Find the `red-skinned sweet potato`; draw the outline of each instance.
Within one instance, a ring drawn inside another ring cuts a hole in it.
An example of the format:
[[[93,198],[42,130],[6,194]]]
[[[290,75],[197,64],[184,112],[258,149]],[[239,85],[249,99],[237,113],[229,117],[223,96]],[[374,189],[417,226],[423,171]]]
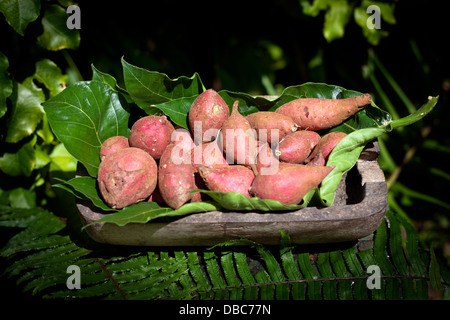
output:
[[[255,129],[257,133],[257,137],[259,141],[263,141],[269,143],[270,145],[277,144],[287,135],[296,131],[298,127],[292,118],[288,116],[278,113],[266,111],[260,111],[247,115],[246,118],[250,123],[251,127]],[[272,133],[276,133],[274,137]]]
[[[294,132],[288,135],[282,140],[280,142],[276,151],[280,161],[292,163],[303,163],[308,157],[314,148],[321,138],[319,134],[313,131],[302,130]]]
[[[107,155],[120,149],[128,148],[129,147],[129,143],[128,138],[127,138],[123,136],[112,136],[104,141],[101,146],[100,153],[100,160],[102,161]]]
[[[331,132],[323,136],[319,141],[311,153],[305,161],[306,164],[312,161],[319,164],[323,161],[326,162],[330,154],[335,147],[347,134],[342,132],[336,132]],[[324,160],[317,159],[313,161],[318,155],[320,152],[320,158]]]
[[[172,132],[175,130],[173,126],[166,116],[151,115],[141,118],[134,123],[131,129],[129,137],[130,146],[139,148],[149,153],[155,160],[159,159],[164,151],[171,141]]]
[[[154,159],[146,152],[138,148],[131,147],[118,150],[106,156],[101,162],[99,166],[97,178],[100,192],[103,198],[108,205],[113,208],[120,209],[130,205],[147,199],[155,189],[157,182],[157,165]]]
[[[241,165],[231,165],[226,167],[214,168],[207,167],[203,165],[199,165],[197,168],[207,187],[210,191],[231,192],[238,192],[248,197],[251,197],[248,191],[255,177],[252,171],[246,167]]]
[[[284,163],[280,161],[278,170],[274,174],[268,175],[257,174],[249,191],[250,194],[261,199],[271,199],[276,200],[286,205],[295,204],[300,204],[303,198],[312,188],[317,187],[328,174],[332,171],[334,167],[316,166],[308,166],[301,164]]]
[[[207,142],[197,146],[191,150],[191,162],[193,166],[195,172],[197,171],[196,167],[199,165],[204,165],[208,167],[223,167],[229,165],[226,159],[223,154],[222,150],[220,149],[216,140],[215,141]]]
[[[176,126],[174,131],[172,133],[171,138],[171,142],[173,142],[182,148],[186,150],[190,150],[195,147],[195,145],[192,137],[190,132],[188,130],[178,126]]]
[[[363,94],[363,95],[342,99],[301,98],[293,100],[279,107],[275,112],[291,117],[299,127],[300,129],[304,129],[314,131],[331,128],[340,124],[358,111],[363,107],[371,103],[371,98],[370,94]]]
[[[189,111],[188,116],[189,127],[194,139],[195,144],[199,144],[202,142],[208,142],[213,140],[216,136],[218,131],[222,126],[224,121],[229,117],[230,113],[229,107],[217,92],[212,89],[208,89],[197,97],[192,104]]]
[[[173,209],[177,209],[186,203],[193,199],[193,195],[189,193],[197,188],[193,170],[190,160],[190,154],[174,143],[171,143],[164,151],[159,161],[158,174],[158,185],[161,196],[167,205]]]
[[[254,164],[257,151],[257,144],[256,131],[251,126],[248,120],[244,116],[239,113],[238,107],[239,101],[235,101],[230,117],[226,120],[221,128],[218,139],[219,146],[223,151],[226,158],[229,163],[245,165]]]
[[[268,174],[272,174],[278,170],[279,159],[274,153],[271,147],[268,143],[264,143],[258,142],[258,153],[256,158],[256,162],[255,166],[256,170],[255,174],[261,174],[263,175]]]

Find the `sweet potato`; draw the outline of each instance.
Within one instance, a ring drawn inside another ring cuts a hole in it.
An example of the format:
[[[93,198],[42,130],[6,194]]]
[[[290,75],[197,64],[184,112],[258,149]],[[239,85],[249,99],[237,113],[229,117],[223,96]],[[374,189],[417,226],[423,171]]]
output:
[[[97,180],[100,192],[103,198],[108,205],[113,208],[119,209],[144,200],[148,198],[156,188],[157,180],[157,165],[154,159],[146,152],[138,148],[130,147],[118,150],[106,156],[100,163]]]
[[[192,149],[191,156],[191,162],[193,166],[195,172],[197,171],[196,167],[201,164],[210,167],[223,167],[229,165],[226,159],[223,154],[222,150],[219,147],[217,141],[210,141],[212,142],[207,142],[197,146]]]
[[[319,165],[322,161],[326,162],[330,154],[335,147],[347,134],[342,132],[335,132],[331,132],[323,136],[316,145],[311,153],[305,161],[306,164],[314,160],[320,152],[320,158],[324,159],[322,160],[315,159],[315,163]]]
[[[295,204],[300,204],[304,196],[313,188],[319,185],[326,176],[332,171],[334,167],[316,166],[308,166],[301,164],[284,163],[280,161],[278,170],[274,174],[268,175],[257,174],[249,191],[250,194],[261,199],[271,199],[276,200],[286,205]]]
[[[362,95],[343,99],[330,99],[308,98],[301,98],[293,100],[279,107],[275,112],[291,117],[299,127],[300,129],[304,129],[314,131],[331,128],[340,124],[358,111],[363,107],[371,103],[371,95],[366,93]]]
[[[246,167],[241,165],[231,165],[226,167],[216,168],[212,168],[202,165],[198,165],[197,168],[207,187],[210,191],[231,192],[238,192],[250,198],[250,195],[248,191],[255,177],[252,171]]]
[[[159,159],[164,151],[171,141],[171,136],[174,128],[170,121],[164,116],[151,115],[142,118],[136,121],[132,126],[129,137],[130,146],[140,148],[149,153],[155,160]]]
[[[239,101],[235,101],[230,117],[222,125],[218,138],[219,147],[222,149],[228,162],[230,163],[246,165],[253,164],[255,163],[255,159],[257,152],[257,144],[256,131],[251,126],[248,120],[244,116],[239,113],[238,108]]]
[[[193,136],[195,144],[212,141],[216,136],[224,121],[229,117],[230,113],[229,107],[217,92],[213,89],[209,89],[202,93],[195,99],[190,108],[188,115],[188,119],[190,130]]]
[[[190,150],[195,147],[195,145],[192,137],[189,131],[181,127],[177,126],[176,126],[174,131],[172,133],[171,138],[171,142],[173,142],[185,150]]]
[[[292,163],[302,163],[305,161],[321,138],[319,134],[313,131],[302,130],[294,132],[286,136],[279,144],[276,152],[279,157],[280,161]]]
[[[158,175],[158,185],[161,196],[167,205],[173,209],[177,209],[192,199],[193,195],[189,193],[197,188],[193,170],[190,160],[190,155],[179,146],[172,142],[164,151],[159,160]]]
[[[258,153],[256,159],[256,165],[255,163],[256,173],[254,174],[263,174],[261,175],[269,174],[273,174],[278,168],[279,159],[272,150],[271,146],[267,143],[259,142],[258,145]]]
[[[102,161],[106,156],[107,155],[120,149],[128,148],[129,147],[129,143],[128,138],[127,138],[123,136],[112,136],[104,141],[101,146],[100,153],[100,160]]]
[[[291,133],[296,131],[298,127],[295,123],[291,117],[278,113],[271,112],[267,111],[260,111],[247,115],[246,118],[249,122],[252,128],[256,129],[258,140],[267,142],[271,145],[276,144],[281,140],[287,135]],[[274,140],[272,142],[272,134],[274,133],[278,134],[273,136]]]

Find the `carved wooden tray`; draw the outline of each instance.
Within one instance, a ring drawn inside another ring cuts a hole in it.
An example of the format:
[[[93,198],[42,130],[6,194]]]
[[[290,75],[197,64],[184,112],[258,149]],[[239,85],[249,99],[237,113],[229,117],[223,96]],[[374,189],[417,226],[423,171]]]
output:
[[[297,211],[266,213],[252,212],[222,212],[216,211],[192,214],[184,217],[156,219],[144,224],[130,223],[124,226],[118,226],[112,223],[102,223],[91,225],[85,229],[90,237],[99,243],[134,246],[209,246],[229,240],[243,238],[269,245],[279,244],[280,238],[280,229],[288,233],[293,244],[313,244],[348,241],[360,239],[373,233],[384,219],[387,208],[387,188],[383,172],[378,164],[379,147],[376,142],[368,145],[363,151],[355,166],[343,178],[336,193],[335,201],[332,206],[323,208],[313,207],[304,208]],[[88,224],[99,219],[108,213],[101,211],[88,202],[79,200],[77,205],[83,224]]]

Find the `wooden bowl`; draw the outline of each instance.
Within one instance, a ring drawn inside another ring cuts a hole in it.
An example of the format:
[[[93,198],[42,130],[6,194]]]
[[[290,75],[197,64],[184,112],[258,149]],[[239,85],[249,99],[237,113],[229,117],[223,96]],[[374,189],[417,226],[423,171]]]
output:
[[[98,242],[108,244],[134,246],[209,246],[229,240],[243,238],[255,241],[262,244],[273,245],[279,244],[280,238],[280,229],[289,234],[292,244],[313,244],[339,242],[358,240],[371,234],[378,228],[385,216],[387,208],[387,186],[383,172],[378,164],[379,145],[375,142],[367,145],[361,154],[356,164],[343,178],[336,193],[335,200],[331,207],[307,207],[296,211],[267,213],[263,212],[226,212],[214,211],[203,213],[197,213],[181,217],[173,218],[156,219],[144,224],[136,223],[130,223],[124,226],[118,226],[112,223],[102,223],[91,225],[85,229],[90,237]],[[91,223],[110,213],[103,212],[89,202],[78,200],[77,205],[82,221],[84,225]]]

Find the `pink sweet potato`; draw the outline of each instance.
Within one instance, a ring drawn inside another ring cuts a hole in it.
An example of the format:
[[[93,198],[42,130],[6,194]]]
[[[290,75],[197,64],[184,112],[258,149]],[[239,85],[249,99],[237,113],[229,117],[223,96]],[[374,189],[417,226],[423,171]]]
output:
[[[213,89],[209,89],[199,95],[192,104],[189,111],[188,116],[189,127],[194,139],[195,144],[199,144],[202,142],[208,142],[213,140],[216,136],[218,131],[222,126],[223,122],[229,117],[230,113],[229,107],[217,92]]]
[[[306,164],[314,160],[320,152],[320,157],[326,162],[330,154],[335,147],[347,134],[342,132],[330,132],[322,137],[317,144],[311,153],[305,161]],[[321,161],[316,159],[314,163],[320,163]]]
[[[197,188],[193,170],[190,160],[190,155],[179,146],[172,142],[164,151],[159,161],[158,174],[158,185],[161,196],[167,205],[173,209],[177,209],[192,199],[193,195],[189,193]]]
[[[257,144],[256,131],[251,126],[248,120],[244,116],[239,113],[238,108],[239,101],[235,101],[230,117],[222,125],[218,139],[219,146],[223,151],[228,162],[232,163],[245,165],[254,164],[257,151]]]
[[[277,144],[281,140],[287,135],[291,133],[296,131],[298,127],[292,118],[288,116],[278,113],[266,111],[260,111],[247,115],[246,118],[249,122],[252,128],[256,129],[258,140],[260,141],[264,141],[270,144]],[[277,133],[274,136],[273,133]],[[273,137],[274,141],[271,141]]]
[[[292,163],[303,163],[307,158],[320,139],[320,135],[313,131],[309,131],[303,130],[294,132],[286,136],[279,144],[276,152],[279,157],[280,161]]]
[[[107,155],[120,149],[128,148],[129,147],[129,143],[128,138],[127,138],[123,136],[112,136],[104,141],[101,146],[100,153],[100,160],[102,161],[106,156]]]
[[[371,98],[370,94],[363,94],[363,95],[342,99],[301,98],[293,100],[279,107],[275,112],[286,115],[292,118],[299,127],[300,129],[304,129],[314,131],[331,128],[340,124],[358,111],[363,107],[371,103]]]
[[[197,146],[192,149],[191,156],[191,163],[193,164],[194,172],[197,171],[196,167],[201,164],[206,166],[215,168],[216,167],[223,167],[229,165],[226,159],[223,154],[222,150],[220,149],[216,140],[215,141],[207,142]]]
[[[177,126],[176,126],[174,131],[172,133],[171,138],[171,142],[175,143],[183,149],[186,150],[190,150],[195,147],[195,145],[192,137],[189,131],[181,127]]]
[[[142,118],[136,121],[132,126],[129,137],[130,146],[142,149],[149,153],[155,160],[159,159],[164,151],[171,141],[171,136],[174,128],[170,121],[164,116],[151,115]]]
[[[118,150],[106,156],[100,164],[98,171],[98,184],[100,192],[103,198],[108,205],[113,208],[119,209],[144,200],[148,198],[156,188],[157,180],[157,165],[154,159],[146,152],[138,148],[131,147]]]
[[[255,163],[256,173],[254,174],[262,174],[262,175],[274,173],[278,168],[279,159],[274,153],[271,148],[271,147],[268,143],[264,143],[258,142],[258,153],[256,159],[256,165]]]
[[[276,200],[286,205],[295,204],[300,204],[303,198],[312,188],[317,187],[328,174],[332,171],[334,167],[316,166],[308,166],[301,164],[284,163],[280,161],[278,171],[271,175],[256,175],[249,192],[253,196],[263,199],[269,199]]]
[[[226,167],[214,168],[207,167],[203,165],[199,165],[197,168],[201,176],[205,182],[207,188],[212,191],[229,192],[238,192],[248,197],[251,197],[248,191],[255,177],[252,171],[246,167],[241,165],[231,165]]]

